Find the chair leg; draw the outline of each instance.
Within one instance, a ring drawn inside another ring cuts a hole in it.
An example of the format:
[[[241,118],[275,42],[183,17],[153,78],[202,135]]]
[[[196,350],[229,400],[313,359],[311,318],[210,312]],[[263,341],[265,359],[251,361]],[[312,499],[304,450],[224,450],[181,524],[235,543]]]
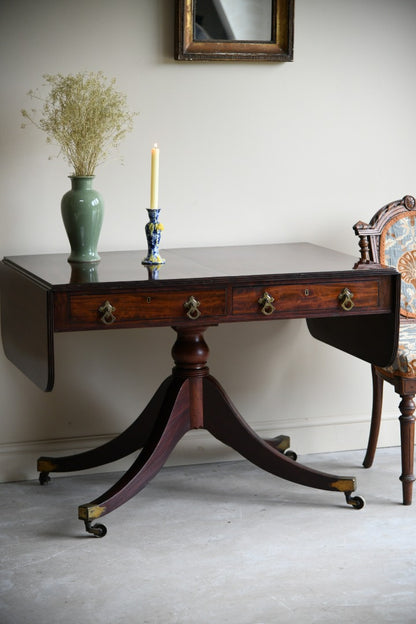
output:
[[[415,395],[411,394],[409,395],[401,395],[402,400],[399,406],[401,414],[399,418],[400,422],[401,440],[401,451],[402,473],[399,479],[402,481],[403,497],[403,505],[412,505],[412,496],[413,484],[415,477],[413,473],[414,461],[414,439],[415,419],[414,414],[416,406],[413,400]]]
[[[373,389],[373,400],[371,422],[370,431],[366,454],[363,463],[363,467],[368,468],[372,466],[376,450],[380,427],[383,398],[383,380],[377,373],[374,365],[371,365]]]

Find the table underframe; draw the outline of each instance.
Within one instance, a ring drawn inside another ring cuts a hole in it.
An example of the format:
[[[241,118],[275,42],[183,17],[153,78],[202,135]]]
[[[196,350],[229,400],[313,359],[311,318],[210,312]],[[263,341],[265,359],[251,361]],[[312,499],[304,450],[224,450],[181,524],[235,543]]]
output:
[[[133,464],[112,487],[91,502],[79,506],[79,518],[84,521],[87,532],[99,537],[106,535],[106,527],[102,524],[93,522],[121,506],[146,486],[160,470],[179,441],[190,429],[205,429],[221,442],[232,448],[256,466],[276,476],[308,487],[345,493],[347,503],[357,509],[363,508],[364,500],[359,496],[351,496],[356,488],[356,478],[333,475],[309,468],[296,461],[294,453],[284,454],[290,443],[288,436],[281,436],[268,440],[262,439],[243,419],[220,384],[210,373],[207,365],[209,350],[203,335],[208,325],[195,324],[174,327],[177,337],[172,349],[174,364],[172,374],[163,382],[138,418],[121,434],[107,443],[89,451],[65,457],[40,457],[38,461],[39,479],[42,484],[49,482],[49,472],[72,472],[100,466],[120,459],[136,451],[140,452]]]

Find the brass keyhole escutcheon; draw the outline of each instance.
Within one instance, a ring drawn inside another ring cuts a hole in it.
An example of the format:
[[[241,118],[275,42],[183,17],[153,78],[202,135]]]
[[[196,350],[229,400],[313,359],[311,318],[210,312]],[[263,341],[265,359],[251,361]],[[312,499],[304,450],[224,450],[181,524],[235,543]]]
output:
[[[354,295],[348,288],[344,288],[340,294],[339,293],[338,299],[340,302],[341,307],[346,311],[350,311],[354,306],[355,305],[353,301],[352,300],[354,296]]]
[[[201,315],[201,313],[199,309],[200,303],[200,302],[196,300],[194,296],[190,296],[188,300],[184,303],[184,306],[187,311],[186,313],[189,318],[193,320],[194,320],[198,319]]]
[[[107,299],[98,309],[98,311],[101,315],[101,319],[100,317],[101,322],[107,325],[109,325],[115,322],[116,318],[113,313],[116,309]]]
[[[267,291],[265,291],[262,297],[258,299],[258,304],[263,307],[261,307],[261,311],[264,315],[269,316],[277,309],[272,305],[275,300]]]

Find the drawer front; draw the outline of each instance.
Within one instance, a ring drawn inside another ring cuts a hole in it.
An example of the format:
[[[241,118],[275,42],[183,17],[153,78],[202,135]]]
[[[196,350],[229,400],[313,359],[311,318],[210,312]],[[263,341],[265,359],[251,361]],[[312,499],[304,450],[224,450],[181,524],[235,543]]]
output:
[[[135,327],[155,325],[171,325],[185,321],[203,320],[209,317],[220,317],[225,315],[226,309],[226,294],[224,289],[212,290],[195,290],[172,292],[155,291],[125,292],[118,291],[93,295],[71,294],[62,302],[56,306],[55,329],[59,331],[78,329],[88,329],[123,326]]]
[[[248,287],[237,288],[233,289],[232,304],[232,311],[233,315],[241,316],[249,314],[257,316],[284,317],[306,317],[310,315],[317,316],[324,314],[350,314],[375,311],[389,310],[391,305],[389,293],[381,294],[379,280],[345,283],[341,282],[322,284],[305,283],[293,284],[265,285],[252,288]]]

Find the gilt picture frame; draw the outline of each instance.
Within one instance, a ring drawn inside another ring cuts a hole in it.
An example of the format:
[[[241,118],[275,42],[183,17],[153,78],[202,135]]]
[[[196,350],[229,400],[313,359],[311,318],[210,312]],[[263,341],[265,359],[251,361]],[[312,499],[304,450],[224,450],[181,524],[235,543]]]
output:
[[[176,0],[175,39],[175,60],[182,61],[281,61],[293,61],[294,12],[294,0],[269,0],[270,6],[270,36],[258,39],[241,39],[229,35],[228,24],[223,24],[215,31],[219,34],[212,34],[203,31],[203,25],[200,21],[200,14],[203,10],[213,15],[218,22],[227,22],[227,16],[220,0]],[[204,36],[199,35],[202,29]]]

